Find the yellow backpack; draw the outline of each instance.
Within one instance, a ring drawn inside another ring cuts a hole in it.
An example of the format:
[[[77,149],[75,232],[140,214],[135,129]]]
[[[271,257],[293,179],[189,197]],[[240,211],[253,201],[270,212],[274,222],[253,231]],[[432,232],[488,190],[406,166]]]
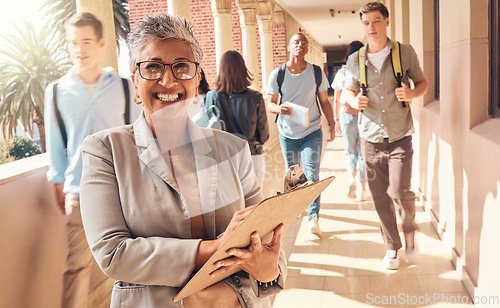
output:
[[[400,43],[394,40],[394,46],[391,50],[391,61],[394,75],[396,79],[397,83],[397,87],[402,87],[402,80],[403,76],[402,72],[401,59]],[[359,59],[360,84],[364,95],[366,96],[367,82],[366,68],[365,57],[361,56],[366,48],[366,46],[364,46],[359,49],[358,55]],[[401,102],[403,107],[403,108],[407,108],[407,104],[411,104],[411,100],[410,102]]]

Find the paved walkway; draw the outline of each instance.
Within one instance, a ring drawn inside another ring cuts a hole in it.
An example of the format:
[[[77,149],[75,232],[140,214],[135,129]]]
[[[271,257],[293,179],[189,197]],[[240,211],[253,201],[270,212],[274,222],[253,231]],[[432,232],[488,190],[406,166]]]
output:
[[[422,208],[417,208],[417,221],[420,227],[418,238],[421,249],[421,256],[417,265],[407,265],[404,260],[404,251],[400,255],[400,268],[395,271],[382,269],[381,260],[385,253],[379,229],[378,217],[372,202],[357,202],[347,198],[349,176],[345,170],[344,145],[342,137],[337,137],[335,141],[327,145],[321,166],[321,179],[333,174],[337,177],[322,195],[320,217],[320,226],[324,232],[323,238],[319,238],[309,233],[306,213],[284,232],[283,242],[288,258],[288,277],[285,290],[274,298],[273,307],[277,308],[308,307],[314,308],[333,307],[366,307],[375,306],[398,307],[473,307],[473,304],[457,304],[471,301],[442,244]],[[266,178],[263,192],[267,196],[283,190],[282,181],[284,167],[279,144],[267,153]]]

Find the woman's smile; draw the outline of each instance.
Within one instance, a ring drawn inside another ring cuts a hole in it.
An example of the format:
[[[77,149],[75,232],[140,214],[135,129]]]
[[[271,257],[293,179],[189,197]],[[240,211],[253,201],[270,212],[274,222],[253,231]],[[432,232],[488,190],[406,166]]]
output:
[[[154,97],[159,100],[166,102],[172,102],[182,99],[182,93],[169,94],[165,93],[153,93],[153,97]]]

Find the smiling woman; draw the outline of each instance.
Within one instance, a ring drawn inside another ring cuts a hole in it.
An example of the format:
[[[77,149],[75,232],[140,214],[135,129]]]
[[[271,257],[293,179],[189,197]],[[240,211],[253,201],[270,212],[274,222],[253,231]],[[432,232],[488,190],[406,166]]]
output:
[[[83,171],[81,189],[81,208],[83,222],[89,245],[97,262],[106,275],[116,280],[110,306],[131,307],[270,307],[269,296],[282,290],[286,276],[286,259],[281,244],[282,224],[276,227],[271,243],[263,244],[256,231],[251,237],[251,245],[245,248],[233,247],[227,258],[215,261],[216,269],[210,276],[219,278],[221,273],[238,268],[238,272],[182,300],[182,304],[171,302],[177,292],[222,245],[263,198],[262,192],[253,169],[248,142],[228,133],[199,127],[188,117],[187,109],[197,96],[200,79],[199,63],[202,59],[202,52],[189,22],[169,14],[162,13],[148,16],[136,23],[134,31],[129,35],[130,63],[135,90],[135,101],[144,105],[143,113],[134,124],[100,132],[86,138],[82,146]],[[273,282],[270,287],[266,282]]]

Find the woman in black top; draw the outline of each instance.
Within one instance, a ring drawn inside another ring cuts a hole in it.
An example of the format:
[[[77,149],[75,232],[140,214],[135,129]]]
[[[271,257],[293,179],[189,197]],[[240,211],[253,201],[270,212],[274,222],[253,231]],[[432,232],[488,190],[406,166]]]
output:
[[[220,119],[225,122],[226,131],[234,134],[248,141],[250,148],[255,172],[261,185],[263,184],[265,169],[265,165],[263,145],[269,138],[269,130],[265,105],[263,97],[261,93],[248,88],[253,79],[245,64],[243,57],[235,50],[225,52],[222,56],[220,64],[216,90],[208,92],[205,98],[205,106],[216,105],[220,111]]]

